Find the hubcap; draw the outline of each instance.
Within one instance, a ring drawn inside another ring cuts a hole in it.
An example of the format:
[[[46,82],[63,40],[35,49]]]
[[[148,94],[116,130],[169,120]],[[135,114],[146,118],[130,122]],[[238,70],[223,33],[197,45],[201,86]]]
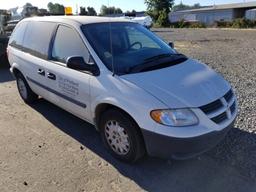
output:
[[[26,99],[27,97],[27,91],[26,86],[24,82],[21,78],[20,79],[19,77],[17,82],[19,91],[22,97],[22,98]]]
[[[124,128],[120,126],[118,122],[114,120],[110,120],[112,121],[108,121],[105,126],[105,135],[108,143],[112,150],[116,152],[117,154],[121,155],[125,155],[129,152],[130,148],[130,144],[128,135]]]

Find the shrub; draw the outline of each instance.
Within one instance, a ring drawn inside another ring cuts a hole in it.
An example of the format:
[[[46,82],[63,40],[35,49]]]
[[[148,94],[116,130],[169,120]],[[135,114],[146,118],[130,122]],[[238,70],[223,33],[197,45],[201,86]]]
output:
[[[232,21],[215,21],[213,27],[228,28],[256,28],[256,21],[249,20],[244,18],[238,18],[231,22]],[[205,28],[206,26],[205,24],[198,22],[188,22],[184,20],[181,20],[181,21],[173,23],[171,23],[171,27],[174,28]]]
[[[235,28],[252,28],[256,26],[255,23],[255,21],[253,21],[243,18],[237,18],[239,19],[235,19],[232,24],[232,27]]]
[[[180,20],[182,21],[172,23],[171,26],[173,28],[203,28],[207,27],[202,23],[198,22],[188,22],[184,20]]]
[[[229,27],[236,28],[251,28],[256,27],[256,21],[252,21],[244,18],[238,18],[231,22],[227,21],[217,21],[215,22],[215,26],[218,27],[231,28]]]
[[[189,28],[206,28],[206,25],[202,23],[198,22],[193,22],[192,24],[191,22]]]
[[[161,28],[162,26],[157,23],[153,23],[153,28]]]
[[[168,13],[166,9],[163,9],[165,10],[161,10],[159,13],[159,16],[156,22],[159,26],[161,26],[165,27],[169,25]]]
[[[215,21],[215,25],[214,26],[218,27],[222,27],[227,28],[232,27],[232,22],[226,21]]]

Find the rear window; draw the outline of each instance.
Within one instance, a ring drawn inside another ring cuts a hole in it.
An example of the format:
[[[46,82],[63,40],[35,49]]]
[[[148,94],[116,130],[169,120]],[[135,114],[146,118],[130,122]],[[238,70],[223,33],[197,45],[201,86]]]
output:
[[[11,36],[10,40],[9,41],[9,45],[20,49],[22,48],[22,46],[25,30],[26,32],[27,22],[21,22],[23,23],[19,23],[16,27],[14,31]]]
[[[48,54],[50,42],[52,37],[52,35],[56,27],[56,24],[54,23],[42,22],[30,22],[27,27],[27,29],[25,33],[23,46],[25,51],[31,53],[31,54],[41,58],[46,59],[48,58]]]

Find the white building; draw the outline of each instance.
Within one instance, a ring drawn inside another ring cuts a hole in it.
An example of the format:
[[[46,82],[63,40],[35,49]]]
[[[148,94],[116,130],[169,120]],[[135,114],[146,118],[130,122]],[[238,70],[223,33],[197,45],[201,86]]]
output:
[[[246,10],[245,18],[251,20],[256,20],[256,9],[251,9],[247,11]]]
[[[172,12],[169,13],[169,19],[171,23],[174,23],[183,20],[190,22],[196,21],[209,25],[213,24],[216,21],[231,21],[237,18],[241,18],[245,17],[246,11],[256,8],[256,1],[252,2],[240,3],[230,4],[216,5],[203,8],[196,9],[184,10]]]

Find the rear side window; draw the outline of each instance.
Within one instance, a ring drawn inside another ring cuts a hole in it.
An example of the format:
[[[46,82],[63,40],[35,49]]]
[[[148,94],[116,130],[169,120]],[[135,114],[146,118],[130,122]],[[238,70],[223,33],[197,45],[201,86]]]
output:
[[[26,33],[25,33],[23,46],[25,51],[28,52],[33,55],[39,57],[43,59],[48,59],[48,55],[50,43],[51,41],[52,35],[56,27],[56,24],[54,23],[42,22],[30,22],[27,27]]]
[[[57,31],[57,32],[53,46],[52,53],[52,58],[57,61],[64,63],[66,63],[67,58],[73,56],[82,56],[87,63],[89,60],[89,52],[79,35],[76,31],[71,28],[64,26],[60,25]]]
[[[11,36],[10,40],[9,41],[9,45],[15,47],[19,49],[22,49],[22,45],[24,36],[26,30],[27,24],[27,22],[22,22],[18,24],[15,29]]]

